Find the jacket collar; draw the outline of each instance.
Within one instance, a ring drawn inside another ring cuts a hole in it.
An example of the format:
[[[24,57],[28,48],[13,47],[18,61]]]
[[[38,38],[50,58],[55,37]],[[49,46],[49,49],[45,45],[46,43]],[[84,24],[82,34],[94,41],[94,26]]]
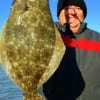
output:
[[[79,29],[77,33],[74,33],[77,35],[83,32],[87,27],[87,23],[82,22]]]
[[[67,24],[62,25],[58,22],[54,23],[56,24],[56,26],[61,33],[67,34],[71,34],[72,36],[73,32],[69,29],[69,25]],[[82,22],[79,29],[77,33],[74,34],[77,35],[83,32],[87,27],[87,23],[83,22]]]

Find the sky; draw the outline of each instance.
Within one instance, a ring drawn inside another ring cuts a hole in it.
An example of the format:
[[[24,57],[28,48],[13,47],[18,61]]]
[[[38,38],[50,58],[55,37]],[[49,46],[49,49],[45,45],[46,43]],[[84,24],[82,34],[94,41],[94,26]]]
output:
[[[86,1],[88,11],[87,16],[85,19],[85,23],[86,21],[88,23],[88,27],[99,32],[100,34],[100,9],[99,11],[100,7],[100,0],[85,0],[85,3]],[[8,17],[10,12],[10,8],[13,1],[14,0],[0,0],[0,35],[2,33],[2,29],[4,25],[4,24],[6,21]],[[58,20],[57,16],[55,15],[57,15],[56,11],[58,10],[56,9],[58,0],[49,0],[49,4],[53,20],[56,21]]]

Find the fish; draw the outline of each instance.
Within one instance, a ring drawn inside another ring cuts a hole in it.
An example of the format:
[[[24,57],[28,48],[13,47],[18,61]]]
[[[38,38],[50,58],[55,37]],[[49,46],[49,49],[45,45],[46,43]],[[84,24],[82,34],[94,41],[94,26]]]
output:
[[[51,77],[58,67],[63,57],[65,51],[65,47],[61,38],[60,34],[56,28],[53,21],[51,14],[48,0],[14,0],[11,6],[10,13],[6,22],[3,29],[1,37],[1,46],[0,50],[1,58],[1,63],[3,68],[5,72],[12,80],[14,82],[23,90],[23,100],[43,100],[46,98],[38,92],[38,89]]]

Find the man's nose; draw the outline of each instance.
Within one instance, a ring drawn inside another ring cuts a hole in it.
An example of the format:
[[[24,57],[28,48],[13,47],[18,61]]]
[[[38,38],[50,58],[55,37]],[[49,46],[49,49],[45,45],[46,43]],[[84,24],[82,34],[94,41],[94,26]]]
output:
[[[74,8],[70,8],[66,10],[65,11],[65,15],[70,17],[71,16],[76,16],[76,12]]]
[[[76,16],[76,12],[74,8],[70,8],[68,11],[69,15],[71,15]]]

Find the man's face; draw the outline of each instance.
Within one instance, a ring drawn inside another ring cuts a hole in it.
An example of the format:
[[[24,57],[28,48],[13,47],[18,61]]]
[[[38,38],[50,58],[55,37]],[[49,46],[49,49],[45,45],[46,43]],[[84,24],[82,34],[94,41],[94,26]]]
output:
[[[62,24],[67,23],[69,24],[71,30],[76,29],[78,30],[82,21],[84,20],[84,17],[83,12],[81,8],[73,5],[69,6],[68,6],[63,9],[60,13],[59,18],[62,23]]]

